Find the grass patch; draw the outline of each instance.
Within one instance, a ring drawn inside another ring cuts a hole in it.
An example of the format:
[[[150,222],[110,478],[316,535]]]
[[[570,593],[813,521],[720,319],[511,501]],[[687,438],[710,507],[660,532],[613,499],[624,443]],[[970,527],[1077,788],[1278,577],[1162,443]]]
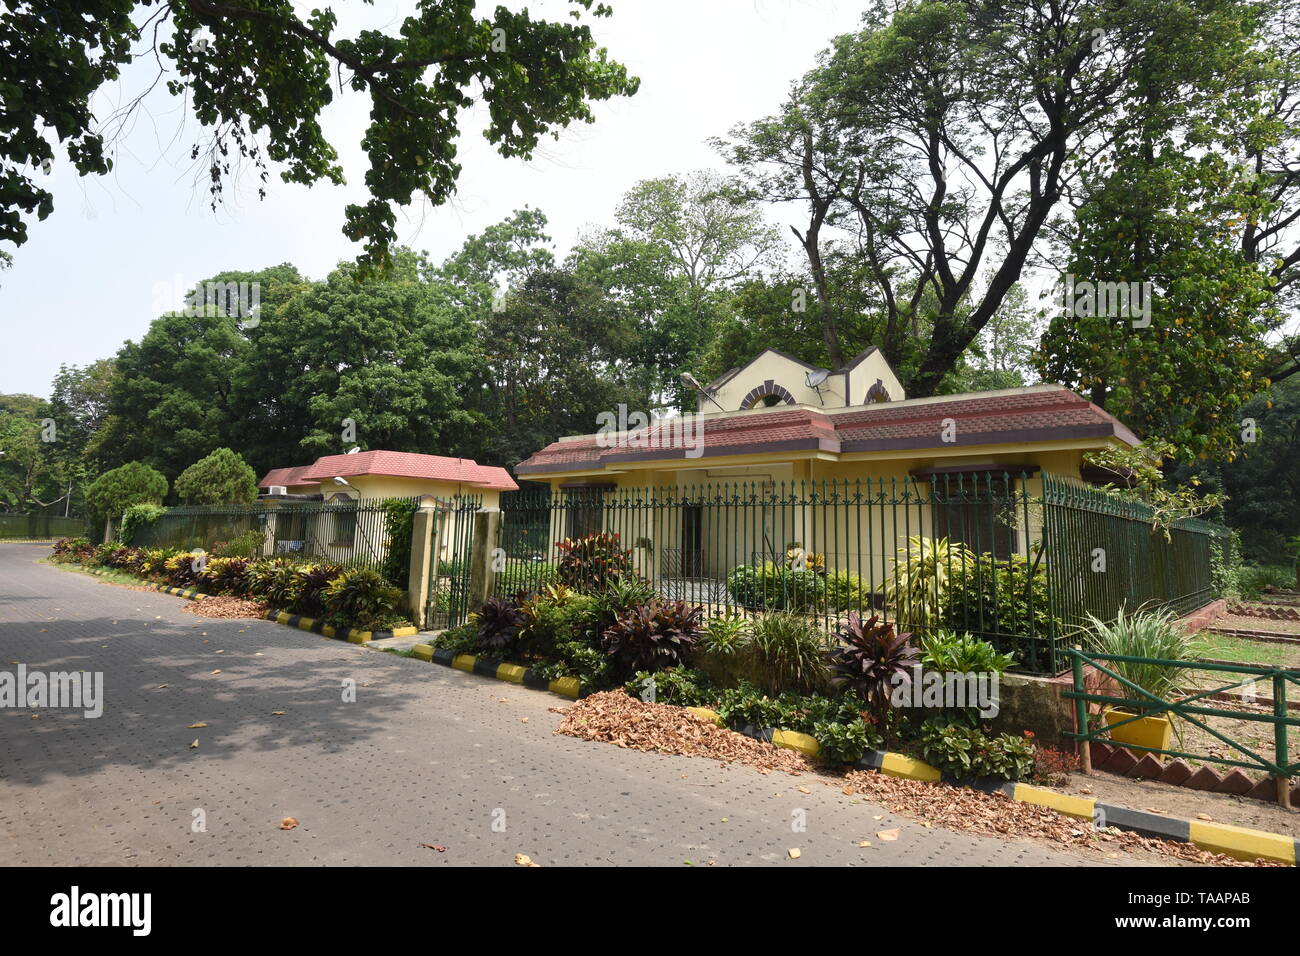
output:
[[[1300,666],[1300,647],[1289,644],[1257,641],[1235,636],[1202,632],[1198,636],[1197,653],[1202,657],[1261,666],[1276,666],[1291,667]]]

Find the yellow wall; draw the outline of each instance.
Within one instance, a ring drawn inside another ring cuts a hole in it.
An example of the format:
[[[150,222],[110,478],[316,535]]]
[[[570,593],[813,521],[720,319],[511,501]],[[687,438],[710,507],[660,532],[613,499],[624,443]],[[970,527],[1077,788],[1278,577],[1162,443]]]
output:
[[[749,365],[720,387],[714,398],[727,411],[739,410],[752,389],[762,386],[769,379],[789,392],[796,403],[817,408],[839,408],[864,405],[866,392],[879,378],[895,402],[906,398],[901,384],[881,354],[877,351],[865,359],[849,373],[846,392],[846,375],[833,373],[818,390],[806,386],[806,366],[769,350],[761,354]],[[704,398],[700,410],[705,412],[718,411],[717,406]]]

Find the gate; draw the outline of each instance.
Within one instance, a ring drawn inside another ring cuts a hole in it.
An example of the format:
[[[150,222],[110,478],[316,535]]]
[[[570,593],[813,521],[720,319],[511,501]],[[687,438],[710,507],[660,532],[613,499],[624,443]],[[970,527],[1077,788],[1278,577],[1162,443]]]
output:
[[[473,496],[458,496],[437,501],[429,544],[432,560],[424,611],[424,630],[439,630],[458,626],[466,621],[470,610],[469,603],[470,564],[474,541],[475,516],[481,509],[481,498]]]

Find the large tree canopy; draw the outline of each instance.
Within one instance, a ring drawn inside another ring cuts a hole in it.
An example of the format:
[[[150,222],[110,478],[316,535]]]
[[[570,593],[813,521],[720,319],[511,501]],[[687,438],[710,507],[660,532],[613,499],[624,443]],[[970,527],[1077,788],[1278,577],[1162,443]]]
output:
[[[52,129],[79,175],[108,173],[112,165],[112,135],[124,126],[139,97],[105,124],[92,113],[91,97],[145,49],[171,94],[184,100],[206,132],[206,141],[193,145],[193,158],[206,164],[215,206],[232,172],[232,157],[253,163],[265,182],[272,163],[287,183],[343,182],[337,149],[324,137],[320,114],[334,99],[334,83],[370,97],[370,121],[362,145],[370,162],[364,178],[369,199],[346,207],[345,235],[364,244],[363,263],[386,263],[394,237],[395,207],[409,205],[418,194],[439,205],[451,196],[461,169],[455,151],[461,113],[480,100],[488,107],[484,135],[503,156],[529,158],[542,138],[575,121],[592,122],[589,101],[634,94],[640,82],[596,45],[586,23],[534,20],[526,8],[516,12],[497,5],[488,16],[477,16],[475,0],[425,0],[390,31],[366,30],[354,37],[338,36],[336,14],[326,6],[302,13],[288,0],[43,0],[7,3],[0,21],[0,238],[20,244],[28,237],[23,213],[48,217],[54,197],[38,183],[41,166],[60,160],[44,130]],[[572,18],[610,15],[610,7],[595,0],[570,0]]]

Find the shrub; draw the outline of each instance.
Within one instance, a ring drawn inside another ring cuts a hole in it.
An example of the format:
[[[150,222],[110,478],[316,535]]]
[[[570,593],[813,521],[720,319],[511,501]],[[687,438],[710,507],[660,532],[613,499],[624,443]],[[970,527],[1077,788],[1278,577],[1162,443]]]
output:
[[[594,592],[619,579],[629,571],[631,551],[622,548],[618,533],[593,532],[575,541],[567,538],[557,543],[559,554],[557,569],[559,581],[580,591]]]
[[[437,649],[450,651],[456,655],[476,653],[478,648],[478,626],[471,621],[445,631],[434,639],[433,644]]]
[[[332,580],[325,589],[323,594],[325,609],[330,617],[360,629],[370,629],[380,625],[393,614],[402,596],[402,591],[392,585],[376,570],[369,568],[360,568],[345,572]]]
[[[823,576],[812,570],[796,570],[779,566],[772,562],[764,562],[756,567],[745,565],[736,566],[728,573],[726,581],[728,590],[735,602],[743,607],[770,610],[806,611],[820,608],[825,603],[826,583]]]
[[[495,588],[499,593],[512,594],[522,591],[542,592],[546,587],[560,582],[559,570],[554,563],[542,561],[527,562],[513,561],[508,563],[505,569],[497,573],[495,581]],[[456,576],[453,572],[456,562],[451,562],[452,567],[440,566],[440,573],[452,577]]]
[[[499,660],[512,656],[518,645],[520,633],[528,619],[517,600],[493,595],[470,615],[470,621],[477,627],[478,641],[477,652],[487,657]]]
[[[141,564],[141,573],[150,577],[164,574],[167,560],[176,552],[172,549],[150,548],[144,549]]]
[[[325,611],[325,593],[329,585],[344,573],[343,565],[331,562],[303,565],[296,568],[300,583],[299,593],[292,605],[292,610],[299,614],[316,615]]]
[[[402,586],[409,579],[415,507],[408,499],[386,499],[382,505],[385,516],[385,535],[387,543],[382,572],[387,580],[395,586]]]
[[[1046,785],[1061,785],[1069,775],[1079,769],[1080,759],[1077,753],[1066,751],[1059,751],[1052,748],[1035,745],[1033,749],[1034,764],[1032,774],[1034,782]]]
[[[819,745],[819,757],[824,761],[831,764],[851,764],[860,759],[866,751],[873,746],[867,727],[863,720],[859,719],[853,722],[841,723],[830,721],[819,721],[813,725],[812,735]]]
[[[257,499],[258,491],[256,474],[240,455],[228,448],[218,448],[185,469],[177,478],[174,485],[174,491],[181,502],[189,504],[224,504],[252,502]]]
[[[878,615],[864,621],[857,612],[851,612],[848,621],[837,634],[838,643],[831,655],[833,671],[832,686],[855,694],[870,705],[878,715],[888,710],[892,688],[910,683],[913,669],[919,659],[918,651],[910,643],[910,633],[896,634],[892,624],[880,621]]]
[[[894,567],[885,587],[885,603],[892,609],[901,628],[921,628],[938,623],[951,578],[973,567],[975,556],[962,544],[945,538],[935,539],[914,535],[909,538],[906,546],[898,549]]]
[[[817,624],[800,615],[787,612],[773,612],[755,620],[752,625],[745,656],[745,668],[757,685],[773,696],[785,691],[800,693],[814,692],[825,686],[828,676],[827,657],[829,638]]]
[[[248,594],[247,571],[252,563],[248,558],[232,557],[213,557],[208,560],[206,569],[197,577],[200,585],[213,594],[225,594],[241,596]]]
[[[955,568],[949,581],[937,623],[950,628],[963,629],[978,628],[981,632],[1024,637],[1049,635],[1053,621],[1050,611],[1046,568],[1042,560],[1033,565],[1026,556],[1016,555],[1008,560],[995,560],[991,554],[983,554],[977,564],[968,565],[961,573]],[[1059,618],[1055,623],[1058,635],[1065,629]]]
[[[760,729],[782,726],[786,710],[779,701],[762,693],[760,689],[748,681],[742,680],[733,688],[728,688],[721,693],[717,710],[724,723],[733,730],[749,726]]]
[[[213,550],[218,556],[227,557],[257,558],[265,544],[265,535],[261,530],[251,529],[237,535],[227,542],[214,544]]]
[[[653,586],[639,577],[629,574],[609,582],[595,593],[597,617],[601,632],[607,628],[633,608],[646,604],[657,598],[658,594]]]
[[[72,538],[64,537],[54,543],[51,559],[58,563],[77,562],[87,562],[94,553],[94,548],[85,537]]]
[[[1168,611],[1140,611],[1128,613],[1122,605],[1113,622],[1103,622],[1090,613],[1086,615],[1091,631],[1084,636],[1084,643],[1095,652],[1113,655],[1171,660],[1188,660],[1196,656],[1197,640],[1177,625],[1175,615]],[[1168,700],[1173,698],[1190,675],[1190,669],[1152,663],[1112,661],[1103,663],[1106,667],[1156,697]],[[1125,687],[1122,696],[1139,697],[1138,692]]]
[[[987,735],[977,728],[933,722],[928,722],[922,726],[918,739],[923,758],[933,766],[958,778],[994,777],[1006,780],[1021,780],[1027,778],[1034,770],[1034,749],[1031,736]]]
[[[1258,599],[1270,590],[1282,590],[1294,588],[1297,584],[1294,568],[1277,565],[1259,565],[1246,563],[1241,565],[1238,579],[1241,596],[1248,599]]]
[[[684,667],[701,632],[702,607],[689,605],[683,601],[665,602],[655,599],[629,610],[602,633],[602,648],[612,660],[615,676],[630,675],[639,670],[656,671],[669,667]]]
[[[707,621],[696,651],[694,661],[696,667],[714,683],[721,686],[732,686],[747,674],[750,632],[748,619],[738,615],[713,617]]]
[[[828,573],[825,578],[825,598],[828,608],[835,612],[842,612],[851,610],[864,611],[873,606],[873,593],[858,574],[842,570],[836,570]]]
[[[120,516],[133,505],[146,503],[160,505],[168,493],[168,481],[161,473],[139,461],[133,461],[103,473],[86,489],[86,501],[93,514],[101,519]]]
[[[638,671],[625,685],[625,691],[632,696],[678,706],[708,706],[715,702],[717,694],[707,676],[697,670],[685,668],[672,668],[656,672]],[[646,693],[649,687],[653,687],[653,698]]]
[[[168,583],[178,587],[190,587],[197,583],[198,577],[198,570],[197,555],[189,552],[171,554],[164,562],[163,573]]]
[[[521,650],[531,658],[546,658],[554,654],[557,646],[576,641],[593,646],[599,633],[598,625],[599,611],[597,598],[575,592],[562,585],[552,585],[544,594],[535,596],[523,602],[520,608],[524,619],[519,631]]]
[[[548,680],[568,676],[578,679],[584,688],[596,690],[607,689],[617,683],[612,674],[613,660],[600,649],[585,641],[572,641],[556,645],[553,660],[533,665],[533,671]]]
[[[1003,674],[1015,661],[1014,654],[1000,654],[991,643],[964,633],[939,629],[921,637],[922,663],[937,670],[948,672],[970,673],[974,672]]]
[[[277,608],[288,608],[299,598],[303,582],[298,572],[298,567],[292,560],[285,558],[275,558],[256,562],[245,571],[246,584],[251,595],[265,598],[270,605]]]
[[[151,503],[134,504],[126,509],[118,536],[121,541],[128,544],[132,543],[140,530],[150,525],[165,514],[165,509],[159,505]]]

